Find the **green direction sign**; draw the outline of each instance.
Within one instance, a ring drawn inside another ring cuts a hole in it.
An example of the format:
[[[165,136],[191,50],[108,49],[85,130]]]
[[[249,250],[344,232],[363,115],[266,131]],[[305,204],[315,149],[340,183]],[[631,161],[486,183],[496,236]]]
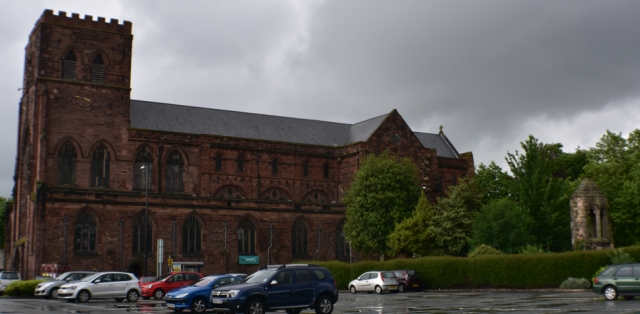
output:
[[[259,264],[259,256],[255,255],[256,256],[239,256],[239,264]]]

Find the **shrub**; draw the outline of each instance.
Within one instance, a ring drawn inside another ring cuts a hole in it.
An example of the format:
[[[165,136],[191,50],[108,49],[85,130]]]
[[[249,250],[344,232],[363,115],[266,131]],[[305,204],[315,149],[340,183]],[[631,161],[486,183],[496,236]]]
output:
[[[568,279],[561,283],[560,288],[561,289],[589,289],[591,286],[590,282],[586,279],[584,278],[576,279],[578,278],[569,277]]]
[[[43,282],[43,280],[18,280],[20,281],[15,281],[9,284],[5,289],[4,293],[9,296],[18,297],[34,296],[34,292],[36,287],[39,283]]]
[[[488,245],[482,244],[473,250],[473,251],[467,256],[472,258],[475,257],[489,255],[500,255],[504,254],[503,252]]]
[[[520,254],[544,254],[545,252],[542,248],[542,246],[540,245],[534,245],[528,244],[521,248],[520,249]]]
[[[619,249],[614,249],[612,252],[607,254],[609,257],[612,265],[619,264],[633,263],[635,262],[634,258],[631,257],[629,253],[624,252],[622,248],[617,248]]]

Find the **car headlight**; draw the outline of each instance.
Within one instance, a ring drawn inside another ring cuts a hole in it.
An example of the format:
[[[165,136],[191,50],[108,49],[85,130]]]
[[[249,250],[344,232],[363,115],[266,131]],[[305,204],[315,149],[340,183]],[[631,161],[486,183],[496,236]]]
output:
[[[74,290],[78,287],[76,286],[65,286],[67,287],[62,287],[62,289],[73,290]]]
[[[181,293],[183,294],[176,295],[175,298],[184,298],[189,295],[187,294],[189,293]]]
[[[233,298],[237,296],[239,294],[240,290],[229,290],[227,294],[228,298]]]
[[[150,289],[154,286],[151,284],[149,285],[145,288]]]

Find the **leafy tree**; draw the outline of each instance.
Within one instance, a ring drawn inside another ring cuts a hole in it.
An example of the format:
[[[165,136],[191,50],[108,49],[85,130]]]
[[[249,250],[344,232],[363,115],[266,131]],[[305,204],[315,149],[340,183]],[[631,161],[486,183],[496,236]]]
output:
[[[6,212],[6,209],[7,205],[10,201],[3,197],[0,197],[0,248],[4,248],[5,234]]]
[[[519,207],[517,203],[507,198],[504,198],[482,206],[479,211],[475,213],[473,225],[473,237],[469,239],[469,245],[473,248],[483,245],[488,245],[503,252],[510,253],[517,253],[521,247],[533,242],[530,232],[530,228],[532,221],[526,212]]]
[[[483,202],[486,204],[509,196],[510,194],[509,190],[512,177],[510,176],[492,161],[487,167],[481,163],[478,167],[474,176],[474,180],[480,190],[484,193]]]
[[[369,155],[363,159],[353,181],[345,194],[344,201],[347,205],[346,214],[346,222],[344,226],[345,235],[351,240],[352,247],[366,254],[377,252],[381,253],[381,259],[388,250],[387,240],[397,224],[411,215],[422,192],[419,179],[419,171],[413,162],[407,158],[399,159],[392,155],[386,150],[379,156]]]
[[[554,177],[563,179],[567,178],[575,181],[582,177],[585,172],[584,168],[589,162],[588,154],[586,150],[582,150],[578,148],[575,153],[569,153],[563,152],[553,161],[555,170],[554,173]]]
[[[589,162],[585,167],[585,172],[598,186],[606,194],[613,226],[613,233],[616,246],[626,246],[640,243],[640,185],[640,128],[629,133],[628,140],[621,135],[607,131],[595,146],[588,150]]]
[[[430,230],[430,223],[434,214],[432,206],[423,193],[420,198],[411,217],[404,220],[396,225],[394,231],[390,234],[388,242],[389,252],[392,255],[396,255],[399,253],[413,253],[422,256],[431,255],[435,254],[436,248],[433,237]]]
[[[430,228],[436,243],[445,255],[461,255],[466,254],[467,244],[467,239],[472,236],[473,231],[472,227],[474,212],[478,210],[482,203],[482,193],[477,187],[473,180],[461,180],[460,184],[449,188],[447,198],[438,198],[435,213],[431,221]]]
[[[503,255],[504,253],[499,250],[488,245],[482,244],[481,245],[472,250],[469,254],[468,257],[472,257],[470,258],[476,257],[490,255]]]
[[[535,238],[535,244],[540,244],[552,251],[562,251],[570,249],[571,245],[569,207],[569,198],[572,192],[569,179],[555,178],[553,175],[557,168],[553,161],[562,154],[562,144],[541,144],[534,136],[530,136],[525,142],[521,142],[523,155],[517,151],[513,154],[509,153],[506,159],[514,178],[510,186],[510,192],[520,207],[524,209],[533,220],[532,234]]]

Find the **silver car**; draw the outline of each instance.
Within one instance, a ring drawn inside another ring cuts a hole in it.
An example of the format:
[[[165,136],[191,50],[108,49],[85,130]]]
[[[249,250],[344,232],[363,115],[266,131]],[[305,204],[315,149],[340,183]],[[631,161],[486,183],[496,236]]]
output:
[[[371,271],[364,273],[356,279],[350,282],[348,285],[350,292],[354,294],[361,291],[365,291],[369,293],[375,292],[379,295],[385,291],[397,291],[399,283],[393,271]]]
[[[47,298],[58,298],[58,291],[59,287],[65,284],[78,281],[85,277],[97,273],[93,271],[70,271],[64,273],[52,280],[43,282],[37,285],[35,289],[34,295]]]
[[[2,295],[7,286],[12,282],[21,280],[21,276],[19,272],[15,271],[4,271],[0,272],[0,295]]]
[[[138,278],[134,275],[130,273],[120,272],[100,272],[84,278],[77,282],[64,284],[58,289],[58,298],[67,300],[71,302],[77,301],[82,302],[87,302],[93,298],[112,298],[120,302],[124,300],[131,302],[136,302],[141,294],[141,290],[138,284]]]

